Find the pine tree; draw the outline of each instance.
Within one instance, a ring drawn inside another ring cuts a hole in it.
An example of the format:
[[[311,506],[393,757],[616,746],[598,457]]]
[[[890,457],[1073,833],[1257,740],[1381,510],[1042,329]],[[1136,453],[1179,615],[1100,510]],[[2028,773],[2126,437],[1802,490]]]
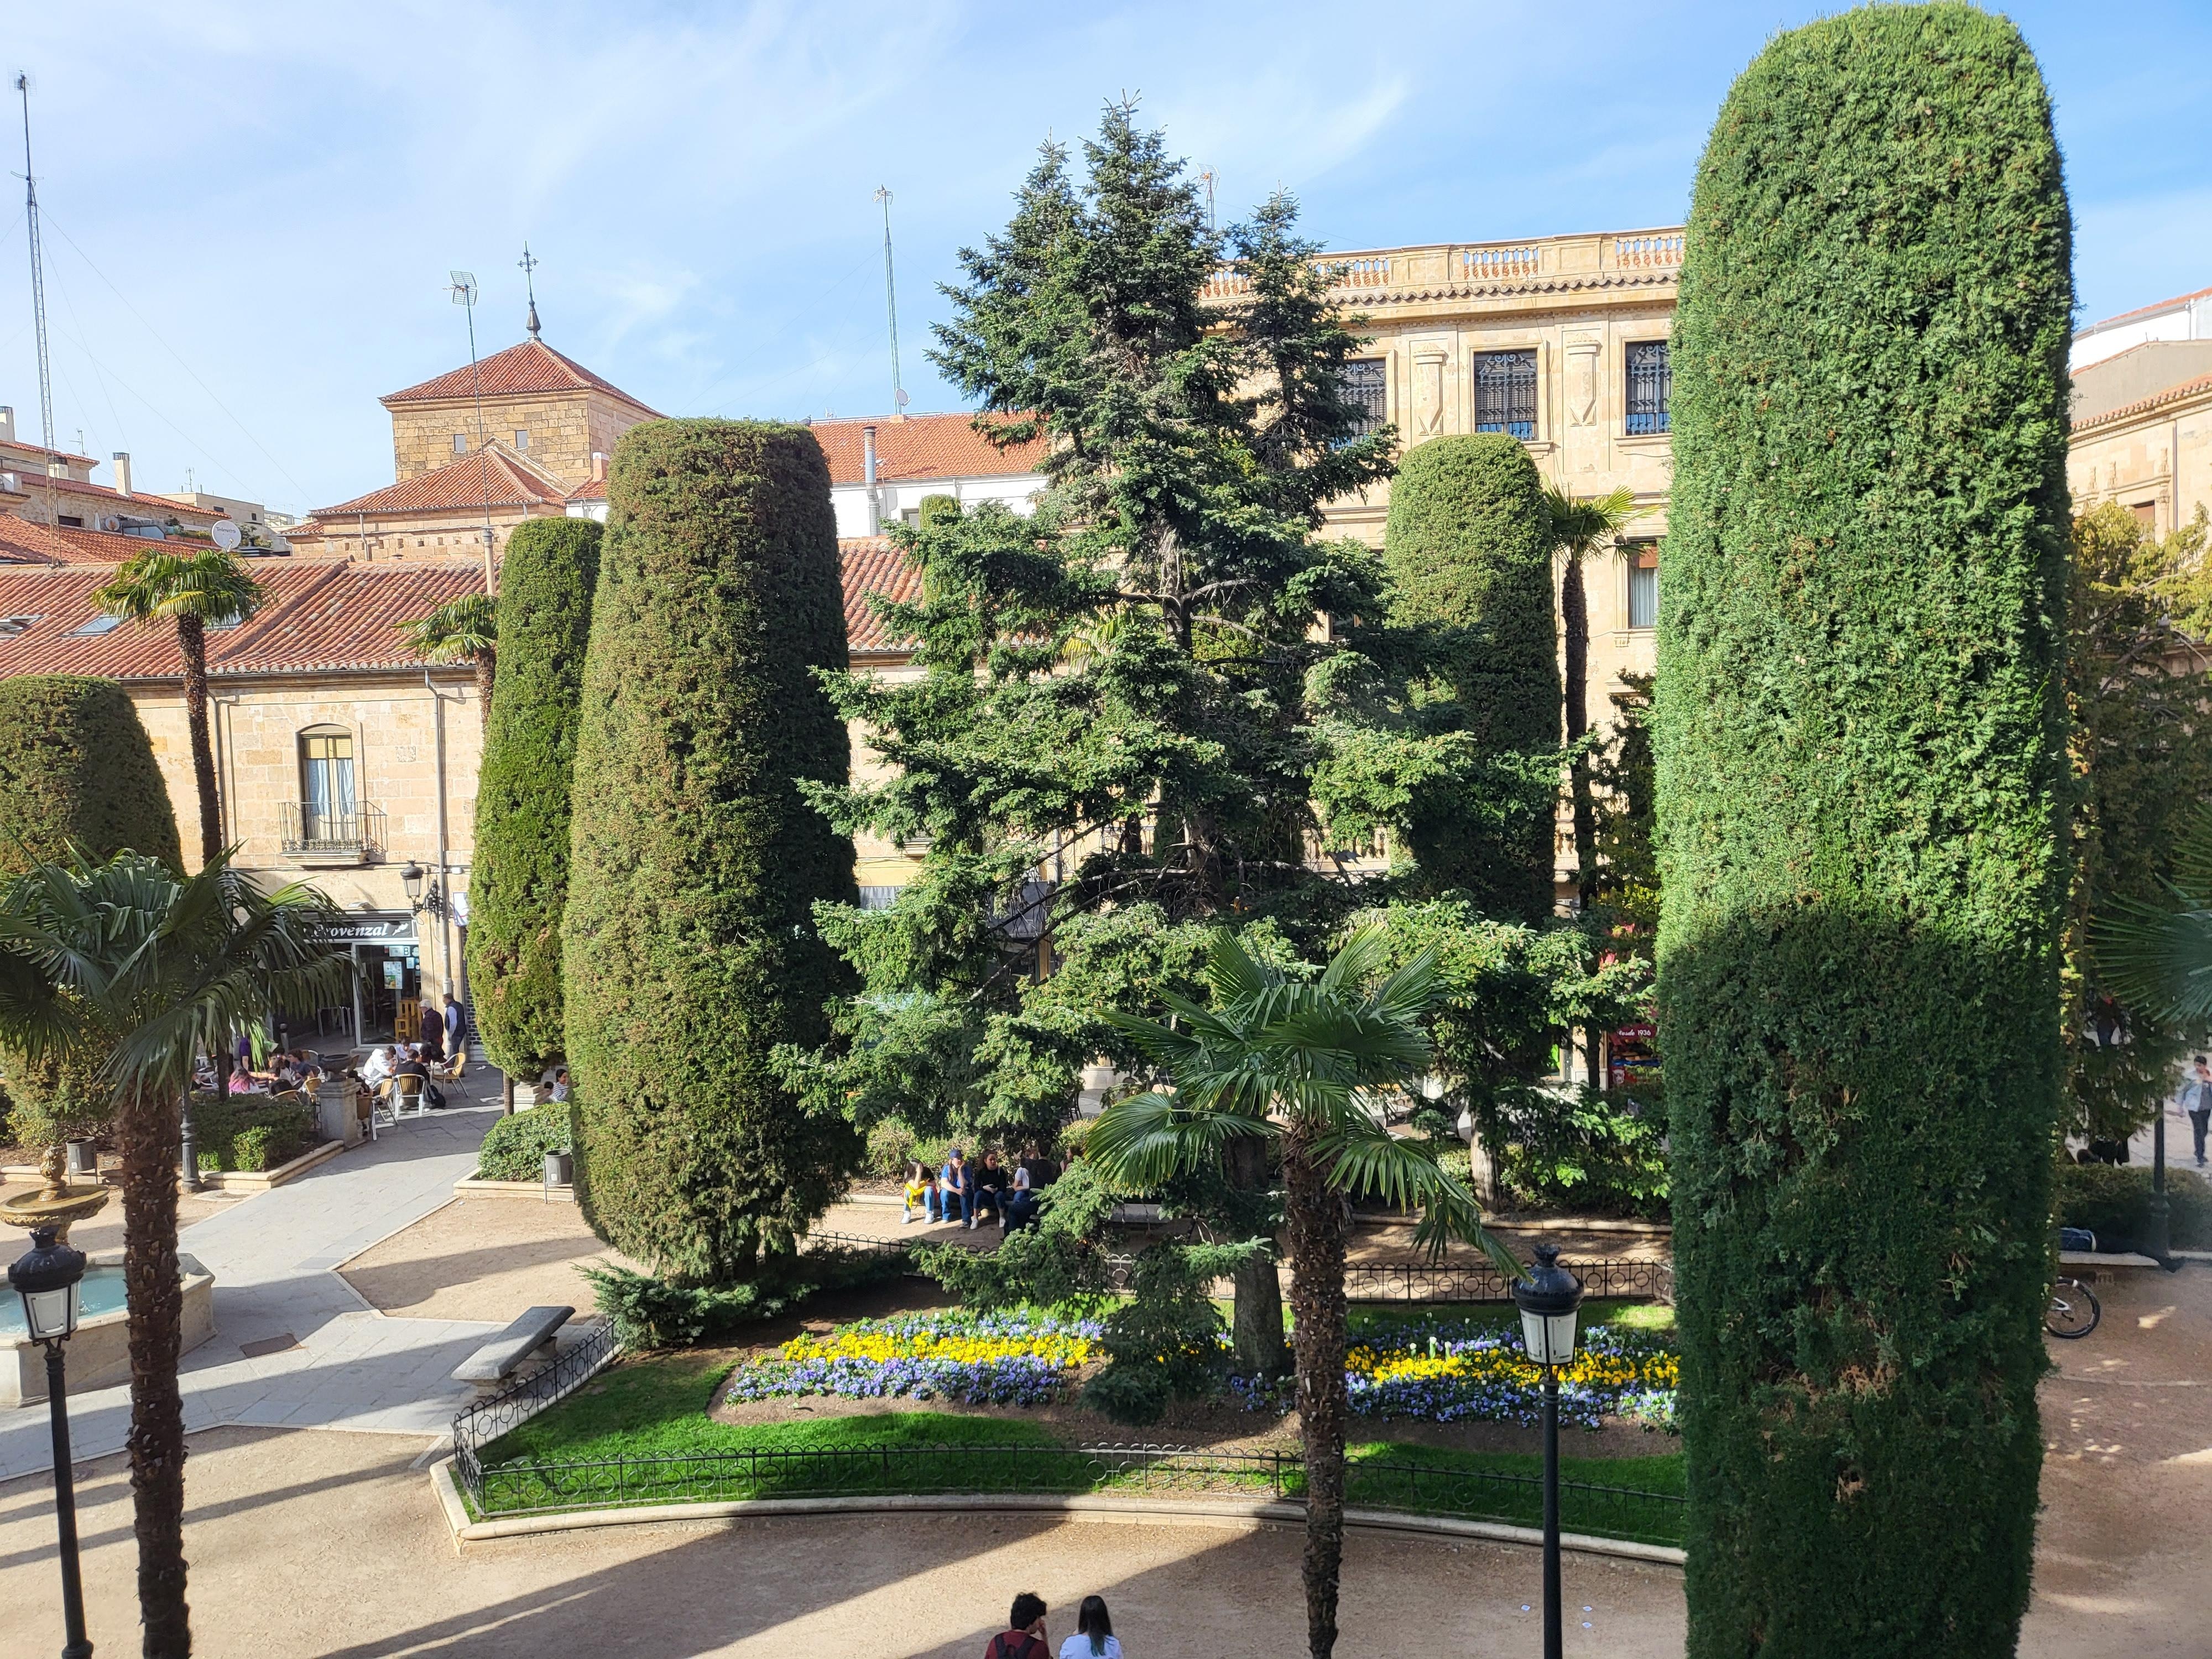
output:
[[[474,1012],[488,1054],[508,1075],[534,1080],[565,1053],[559,935],[568,884],[571,788],[582,680],[603,526],[589,519],[532,520],[516,529],[505,550],[497,606],[495,681],[476,809],[477,828],[468,942],[469,988]]]
[[[849,739],[816,677],[847,666],[842,599],[826,460],[804,428],[692,419],[646,423],[620,439],[611,467],[609,520],[592,614],[572,788],[570,881],[562,927],[562,972],[568,1056],[574,1075],[578,1197],[600,1236],[666,1277],[691,1283],[744,1278],[764,1249],[782,1253],[831,1200],[860,1158],[859,1137],[839,1114],[802,1111],[769,1069],[775,1045],[822,1041],[825,1005],[846,979],[813,926],[817,902],[856,902],[850,842],[807,805],[802,789],[842,787],[849,767]]]
[[[2057,1089],[2063,726],[2069,219],[2045,86],[2015,27],[1965,4],[1868,7],[1777,36],[1729,91],[1695,182],[1674,335],[1674,473],[1655,702],[1662,880],[1658,1028],[1666,1075],[1689,1498],[1686,1584],[1692,1659],[2011,1656],[2027,1602],[2041,1446],[2038,1419]]]

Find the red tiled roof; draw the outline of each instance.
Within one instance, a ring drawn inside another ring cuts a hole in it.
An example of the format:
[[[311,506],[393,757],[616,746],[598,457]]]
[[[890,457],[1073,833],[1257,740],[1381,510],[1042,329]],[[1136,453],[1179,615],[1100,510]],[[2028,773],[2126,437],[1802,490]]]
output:
[[[2207,288],[2136,308],[2093,323],[2076,331],[2073,338],[2081,340],[2116,325],[2184,305],[2199,299],[2212,297],[2212,288]]]
[[[443,467],[389,485],[342,503],[313,509],[311,518],[363,514],[476,510],[484,508],[557,505],[568,498],[568,489],[557,478],[495,440],[487,446]]]
[[[474,398],[479,392],[499,396],[591,390],[605,392],[652,416],[658,413],[599,376],[534,337],[496,353],[472,367],[461,367],[380,398],[385,405]]]
[[[58,532],[38,523],[0,512],[0,563],[50,565],[69,562],[69,551]]]
[[[419,617],[442,602],[482,587],[481,570],[471,564],[360,565],[335,562],[289,564],[254,571],[268,592],[262,608],[243,626],[208,635],[210,668],[214,674],[414,669],[421,664],[403,641],[396,624]],[[0,616],[37,618],[18,635],[0,637],[0,678],[40,673],[79,673],[126,680],[175,679],[182,669],[173,625],[125,623],[98,635],[79,635],[73,631],[100,614],[91,596],[112,574],[110,565],[0,571]]]
[[[58,459],[65,463],[76,463],[89,468],[99,465],[97,458],[32,444],[22,439],[0,441],[0,451],[20,452],[28,455],[41,458],[40,465],[44,465],[46,459]]]
[[[190,507],[165,497],[136,495],[126,497],[110,487],[72,478],[18,473],[20,491],[36,500],[49,488],[59,494],[94,498],[113,511],[159,522],[173,516],[183,524],[204,529],[227,515],[222,511]]]
[[[133,537],[114,532],[61,526],[54,533],[64,551],[60,556],[64,562],[83,564],[115,564],[155,548],[171,550],[188,556],[205,551],[212,544],[205,539]]]
[[[906,554],[893,546],[886,537],[840,539],[839,549],[848,648],[856,653],[895,651],[902,648],[904,642],[889,635],[870,601],[870,595],[879,593],[896,602],[912,603],[921,596],[921,572]]]
[[[969,414],[911,416],[901,422],[888,418],[809,422],[829,460],[833,486],[865,483],[863,428],[876,428],[878,479],[882,481],[1017,476],[1042,473],[1048,445],[1042,438],[1001,451],[975,429]]]
[[[604,500],[607,498],[607,484],[605,477],[586,480],[570,491],[567,499],[572,501]]]
[[[2073,424],[2071,429],[2077,432],[2133,418],[2159,407],[2212,390],[2212,374],[2198,377]]]

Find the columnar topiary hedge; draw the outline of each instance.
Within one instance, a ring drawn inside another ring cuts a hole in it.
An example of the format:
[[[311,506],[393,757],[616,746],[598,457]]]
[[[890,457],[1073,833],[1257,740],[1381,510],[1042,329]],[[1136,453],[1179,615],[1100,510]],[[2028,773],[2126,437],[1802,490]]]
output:
[[[568,892],[571,783],[581,685],[603,526],[587,519],[532,520],[514,530],[499,573],[497,665],[478,793],[468,961],[471,1000],[487,1052],[502,1071],[532,1080],[564,1054],[559,926]]]
[[[98,861],[127,848],[178,866],[181,861],[179,838],[171,804],[148,737],[126,691],[112,680],[72,676],[28,676],[0,680],[0,874],[19,874],[33,860],[60,858],[71,841]]]
[[[817,1047],[827,1035],[824,1000],[847,986],[842,965],[816,934],[811,907],[821,898],[857,903],[851,848],[801,796],[801,779],[842,785],[849,769],[848,738],[814,672],[847,665],[842,598],[826,462],[814,437],[799,427],[702,420],[660,422],[632,429],[617,445],[610,477],[610,520],[593,610],[574,782],[571,883],[562,933],[567,1056],[578,1080],[577,1182],[585,1212],[606,1239],[667,1278],[693,1283],[744,1277],[762,1245],[778,1247],[823,1209],[860,1155],[860,1138],[842,1117],[809,1115],[777,1082],[768,1062],[775,1043]]]
[[[2034,61],[2011,23],[1960,4],[1863,9],[1778,36],[1735,84],[1713,128],[1696,181],[1674,340],[1674,490],[1665,553],[1656,714],[1662,889],[1659,1026],[1668,1094],[1689,1488],[1688,1652],[1697,1658],[2011,1655],[2027,1597],[2040,1450],[2036,1407],[2059,1060],[2056,939],[2062,893],[2060,661],[2065,592],[2069,221],[2046,94]]]
[[[1549,525],[1540,477],[1523,444],[1503,434],[1437,438],[1409,451],[1392,482],[1384,555],[1398,593],[1397,621],[1436,630],[1440,675],[1449,702],[1431,706],[1431,716],[1470,732],[1485,752],[1508,762],[1488,787],[1514,798],[1471,804],[1457,790],[1431,789],[1415,802],[1409,834],[1423,890],[1465,890],[1487,915],[1534,922],[1553,908],[1553,807],[1557,782],[1540,766],[1514,776],[1514,759],[1555,755],[1559,746],[1562,711]]]
[[[63,858],[72,843],[97,861],[127,848],[180,867],[180,842],[173,812],[148,737],[128,694],[112,680],[73,676],[24,676],[0,681],[0,883],[23,872],[33,861]],[[9,1103],[6,1133],[19,1145],[40,1148],[106,1121],[112,1097],[98,1079],[99,1061],[90,1059],[27,1060],[20,1053],[0,1053],[0,1073]]]

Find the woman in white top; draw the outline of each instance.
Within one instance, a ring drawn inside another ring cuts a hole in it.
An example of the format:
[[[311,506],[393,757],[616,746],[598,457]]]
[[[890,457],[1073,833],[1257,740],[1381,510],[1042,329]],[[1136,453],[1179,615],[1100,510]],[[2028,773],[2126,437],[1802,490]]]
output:
[[[372,1050],[360,1073],[362,1082],[372,1089],[377,1088],[390,1075],[392,1066],[388,1048],[379,1047]]]
[[[1079,1607],[1075,1633],[1070,1635],[1060,1646],[1059,1659],[1121,1659],[1121,1647],[1112,1631],[1108,1608],[1103,1598],[1095,1595],[1085,1597]]]

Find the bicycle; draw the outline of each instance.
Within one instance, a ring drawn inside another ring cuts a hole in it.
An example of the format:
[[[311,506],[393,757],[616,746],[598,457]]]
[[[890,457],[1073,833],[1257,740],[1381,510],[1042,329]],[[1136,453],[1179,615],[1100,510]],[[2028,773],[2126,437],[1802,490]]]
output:
[[[2096,1328],[2101,1319],[2101,1305],[2089,1286],[2074,1279],[2057,1279],[2052,1285],[2050,1304],[2045,1316],[2045,1329],[2054,1337],[2068,1340],[2085,1339]]]

